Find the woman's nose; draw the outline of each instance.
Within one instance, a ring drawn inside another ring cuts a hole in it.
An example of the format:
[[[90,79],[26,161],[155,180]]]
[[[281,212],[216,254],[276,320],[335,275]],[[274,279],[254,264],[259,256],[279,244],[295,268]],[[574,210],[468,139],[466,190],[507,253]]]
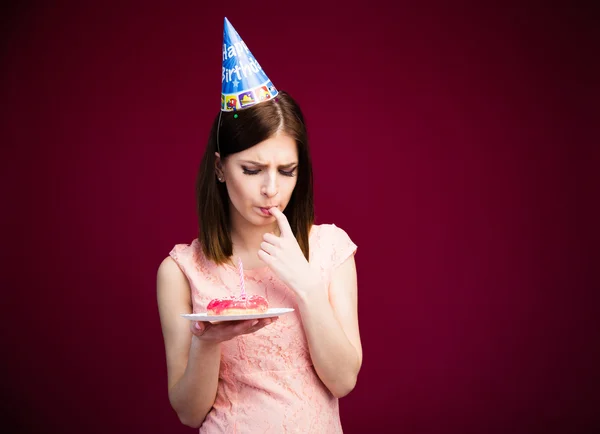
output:
[[[278,190],[277,181],[275,176],[269,176],[266,181],[262,188],[262,194],[267,197],[273,197],[278,194]]]

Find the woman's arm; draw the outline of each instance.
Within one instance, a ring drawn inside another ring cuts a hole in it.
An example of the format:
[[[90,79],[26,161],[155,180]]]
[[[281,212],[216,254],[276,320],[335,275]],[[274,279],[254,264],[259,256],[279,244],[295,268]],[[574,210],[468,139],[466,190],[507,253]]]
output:
[[[354,257],[352,256],[334,271],[328,291],[317,283],[308,282],[299,284],[297,292],[298,305],[307,339],[312,360],[317,374],[333,395],[339,398],[348,394],[355,386],[360,368],[362,364],[362,349],[359,332],[357,310],[357,281]]]
[[[355,263],[353,255],[333,271],[329,288],[325,288],[319,273],[311,268],[299,246],[284,214],[276,208],[271,208],[270,212],[277,220],[281,233],[280,237],[270,233],[264,234],[258,255],[296,295],[299,309],[309,346],[311,356],[316,372],[335,397],[345,396],[354,388],[362,362],[362,351],[358,327],[357,304],[357,283]]]
[[[213,405],[216,395],[221,352],[219,343],[202,341],[192,334],[189,321],[179,315],[183,313],[192,313],[190,288],[186,277],[172,258],[168,257],[160,265],[157,276],[157,294],[159,311],[165,345],[167,366],[169,399],[181,422],[188,426],[197,428],[201,425]]]
[[[213,405],[216,397],[221,353],[220,343],[244,334],[252,333],[272,323],[276,318],[240,321],[229,321],[218,324],[199,322],[191,322],[179,315],[192,312],[191,293],[187,278],[172,258],[168,257],[160,265],[157,278],[157,294],[159,311],[166,351],[169,399],[181,422],[188,426],[196,428],[200,427]]]

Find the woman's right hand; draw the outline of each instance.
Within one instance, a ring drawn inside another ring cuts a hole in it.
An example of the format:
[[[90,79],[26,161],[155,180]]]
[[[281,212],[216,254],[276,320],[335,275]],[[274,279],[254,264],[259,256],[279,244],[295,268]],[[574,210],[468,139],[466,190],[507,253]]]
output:
[[[191,321],[191,331],[194,336],[200,340],[207,342],[218,343],[226,341],[241,335],[253,333],[270,324],[276,321],[278,317],[266,318],[250,320],[231,321],[215,322],[215,323],[196,321]]]

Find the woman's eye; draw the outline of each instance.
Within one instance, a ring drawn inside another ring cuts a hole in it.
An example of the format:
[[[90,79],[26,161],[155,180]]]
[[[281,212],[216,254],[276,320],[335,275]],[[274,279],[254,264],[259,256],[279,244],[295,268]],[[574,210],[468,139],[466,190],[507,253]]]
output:
[[[243,172],[244,174],[249,175],[256,175],[262,170],[258,169],[250,169],[246,166],[242,166]],[[295,172],[296,168],[295,168],[290,171],[281,170],[279,171],[282,175],[286,176],[291,177],[295,176]]]
[[[285,176],[292,177],[294,176],[294,173],[295,169],[294,169],[290,171],[285,171],[281,170],[280,173]]]
[[[243,173],[249,175],[255,175],[259,173],[261,171],[259,170],[253,170],[246,168],[248,167],[242,166],[243,170]]]

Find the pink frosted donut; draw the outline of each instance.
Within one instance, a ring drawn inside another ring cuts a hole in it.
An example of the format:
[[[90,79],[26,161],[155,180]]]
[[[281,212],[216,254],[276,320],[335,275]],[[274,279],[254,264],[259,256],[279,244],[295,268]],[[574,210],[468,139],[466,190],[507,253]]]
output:
[[[235,297],[233,296],[215,299],[211,300],[207,306],[207,314],[216,316],[257,314],[264,313],[268,310],[268,302],[264,297],[257,295],[252,295],[250,296],[241,296]]]

